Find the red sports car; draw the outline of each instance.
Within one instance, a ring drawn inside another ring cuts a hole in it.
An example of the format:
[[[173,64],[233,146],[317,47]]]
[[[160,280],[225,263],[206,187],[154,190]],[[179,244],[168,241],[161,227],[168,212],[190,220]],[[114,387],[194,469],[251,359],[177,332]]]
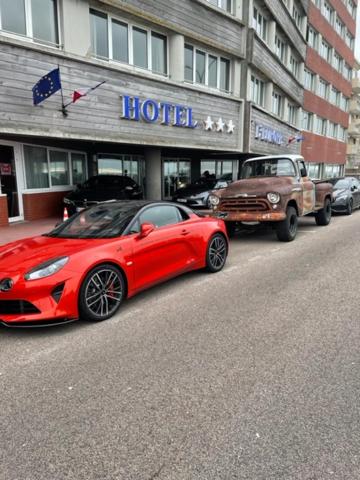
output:
[[[47,234],[19,241],[0,247],[0,322],[7,326],[28,326],[51,325],[75,320],[80,317],[88,320],[99,321],[107,319],[117,312],[123,300],[150,286],[191,270],[205,268],[210,272],[219,272],[227,261],[228,241],[223,220],[199,216],[187,207],[164,202],[125,201],[111,203],[104,203],[82,211]]]

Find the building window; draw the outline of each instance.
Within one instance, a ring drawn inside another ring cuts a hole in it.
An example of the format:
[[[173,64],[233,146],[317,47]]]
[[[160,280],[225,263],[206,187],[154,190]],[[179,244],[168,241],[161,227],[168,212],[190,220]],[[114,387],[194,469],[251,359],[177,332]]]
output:
[[[84,182],[87,176],[86,171],[86,154],[78,152],[71,152],[43,147],[24,145],[24,154],[26,181],[27,189],[44,189],[53,187],[74,185]]]
[[[300,11],[298,7],[294,4],[293,7],[292,16],[295,21],[296,24],[299,29],[301,29],[302,20],[302,16]]]
[[[140,68],[147,69],[159,74],[167,75],[167,37],[156,32],[128,24],[115,18],[110,17],[106,14],[90,9],[90,18],[91,40],[92,52],[95,57],[114,60],[115,61],[129,64]]]
[[[353,50],[354,46],[354,38],[349,31],[346,32],[345,41],[346,43],[349,48]]]
[[[251,75],[251,100],[258,105],[262,107],[264,107],[265,94],[265,83],[261,80],[253,75]]]
[[[321,177],[321,164],[319,163],[307,163],[307,170],[309,178],[314,180],[322,178]]]
[[[335,51],[334,50],[333,61],[333,67],[339,72],[341,72],[343,67],[342,66],[342,61],[343,63],[341,56]]]
[[[312,0],[312,1],[315,5],[316,7],[320,8],[321,6],[321,0]]]
[[[338,125],[333,122],[329,122],[329,136],[333,138],[337,138],[338,134]]]
[[[59,44],[57,6],[57,0],[0,0],[0,30],[11,33],[16,34],[30,38],[37,42],[43,43],[56,46]]]
[[[336,18],[335,25],[335,29],[339,36],[343,37],[344,35],[345,28],[344,24],[339,17],[338,15]]]
[[[232,0],[206,0],[210,3],[230,13],[232,12]]]
[[[332,178],[339,177],[341,174],[341,170],[342,166],[340,165],[336,165],[326,164],[325,167],[325,178]]]
[[[318,46],[318,33],[313,27],[309,26],[308,25],[307,32],[307,42],[309,45],[311,47],[316,50],[317,50]]]
[[[315,92],[315,83],[316,75],[307,69],[305,67],[304,72],[304,85],[305,89]]]
[[[185,44],[184,59],[184,75],[185,81],[193,83],[200,84],[224,91],[229,92],[230,90],[230,62],[229,60],[203,51],[195,48],[193,46]]]
[[[322,98],[327,99],[329,98],[329,83],[324,80],[320,78],[319,84],[319,88],[318,93]]]
[[[338,139],[341,141],[345,142],[347,138],[347,132],[346,128],[345,128],[341,126],[339,128],[339,135]]]
[[[329,44],[324,40],[322,40],[320,48],[320,54],[326,61],[330,63],[331,55],[331,48]]]
[[[297,117],[298,107],[294,105],[290,104],[289,103],[288,112],[288,122],[293,125],[297,125]]]
[[[284,40],[277,34],[276,33],[275,40],[275,52],[278,57],[281,61],[283,63],[285,63],[286,57],[286,45]]]
[[[309,112],[303,111],[302,126],[302,128],[303,130],[312,131],[313,127],[313,114]]]
[[[267,21],[263,14],[261,13],[257,7],[253,7],[253,27],[259,36],[265,41],[267,40]]]
[[[299,77],[300,67],[300,63],[292,54],[290,57],[290,69],[294,76],[298,78]]]
[[[339,90],[338,90],[334,87],[332,87],[330,93],[330,102],[335,105],[339,107],[340,105],[340,101],[341,95]]]
[[[352,17],[355,18],[356,14],[356,8],[354,2],[351,0],[347,0],[347,1],[346,5],[349,12]]]
[[[352,70],[346,62],[344,62],[343,65],[343,75],[347,80],[351,81],[352,77]]]
[[[348,112],[349,108],[349,99],[343,95],[341,95],[340,106],[340,108],[344,111]]]
[[[322,8],[322,13],[323,15],[330,24],[333,24],[334,18],[334,10],[329,4],[327,1],[324,1]]]
[[[276,115],[281,118],[282,118],[283,104],[283,98],[279,93],[275,92],[273,92],[272,97],[272,113]]]
[[[316,133],[320,135],[326,136],[327,132],[327,120],[323,118],[319,117],[317,117],[317,120]]]

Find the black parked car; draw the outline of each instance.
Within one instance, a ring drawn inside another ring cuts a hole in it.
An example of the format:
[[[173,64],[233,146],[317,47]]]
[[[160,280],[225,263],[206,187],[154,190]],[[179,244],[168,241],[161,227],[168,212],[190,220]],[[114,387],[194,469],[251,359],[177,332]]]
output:
[[[338,178],[327,180],[333,184],[333,194],[334,200],[332,204],[332,210],[335,212],[343,212],[350,216],[354,208],[360,208],[360,182],[354,177],[346,177],[342,178]]]
[[[137,183],[131,178],[127,176],[117,175],[111,175],[105,174],[91,177],[81,185],[77,185],[77,189],[67,195],[63,200],[65,206],[70,216],[84,208],[102,202],[111,200],[134,199],[141,199],[143,196],[143,192]]]
[[[185,204],[191,207],[205,207],[210,208],[211,206],[208,201],[211,191],[218,189],[227,187],[232,181],[232,174],[227,174],[218,179],[212,176],[198,178],[198,180],[184,187],[178,189],[173,196],[172,201]]]

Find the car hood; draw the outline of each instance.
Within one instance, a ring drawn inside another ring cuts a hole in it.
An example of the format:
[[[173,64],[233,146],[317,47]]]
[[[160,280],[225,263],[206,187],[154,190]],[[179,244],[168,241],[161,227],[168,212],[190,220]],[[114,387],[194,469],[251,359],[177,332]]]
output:
[[[333,193],[334,198],[345,195],[346,195],[350,192],[346,189],[335,189],[334,188]]]
[[[101,241],[106,241],[103,239],[71,239],[55,238],[43,236],[38,236],[17,241],[0,247],[0,278],[3,273],[10,272],[26,272],[32,268],[44,262],[58,257],[69,256],[86,249],[89,249],[96,244],[98,246]]]
[[[219,192],[219,196],[226,198],[227,197],[235,197],[240,194],[265,195],[270,192],[287,193],[291,190],[294,180],[292,177],[255,177],[257,178],[244,179],[233,182],[227,188],[223,189]]]
[[[199,194],[208,192],[212,190],[212,188],[204,186],[205,185],[194,185],[192,186],[184,187],[177,190],[174,196],[177,197],[186,197],[194,195],[199,195]]]

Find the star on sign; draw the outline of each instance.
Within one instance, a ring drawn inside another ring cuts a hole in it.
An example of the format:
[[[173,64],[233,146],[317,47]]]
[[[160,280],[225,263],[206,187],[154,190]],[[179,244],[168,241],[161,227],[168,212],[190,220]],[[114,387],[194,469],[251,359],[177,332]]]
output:
[[[212,120],[210,116],[208,116],[206,120],[204,122],[205,126],[205,130],[212,130],[214,122]]]
[[[225,123],[223,121],[221,117],[220,117],[218,121],[216,123],[216,131],[219,132],[223,132],[224,130]]]
[[[226,126],[227,126],[227,133],[234,133],[235,125],[231,119]]]

